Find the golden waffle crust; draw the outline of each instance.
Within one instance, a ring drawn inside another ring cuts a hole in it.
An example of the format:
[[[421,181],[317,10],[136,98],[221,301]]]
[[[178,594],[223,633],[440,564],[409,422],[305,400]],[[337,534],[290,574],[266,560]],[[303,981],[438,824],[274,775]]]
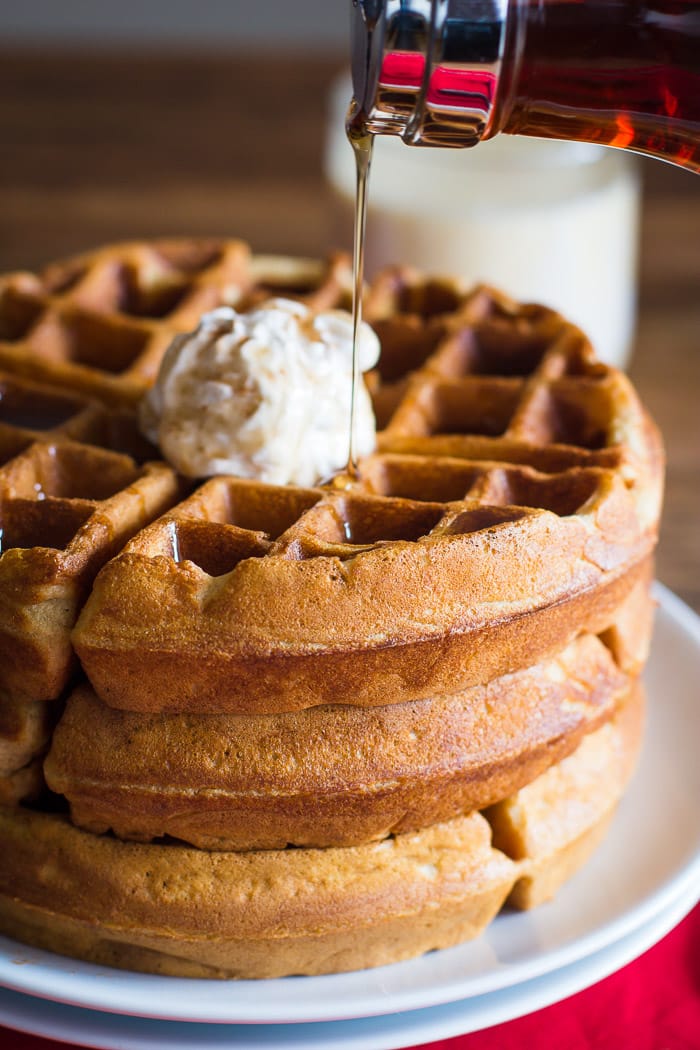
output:
[[[51,265],[39,273],[18,272],[0,276],[0,369],[95,398],[112,406],[135,406],[154,380],[162,357],[174,335],[195,328],[202,313],[224,304],[243,309],[273,294],[292,294],[319,308],[349,303],[347,268],[340,255],[326,263],[272,256],[252,256],[245,242],[182,239],[157,242],[135,242],[107,246]]]
[[[588,736],[574,753],[485,816],[477,813],[377,843],[349,848],[211,853],[171,844],[128,844],[75,829],[63,817],[0,807],[0,833],[7,849],[0,871],[0,930],[23,941],[104,964],[177,976],[254,978],[343,971],[398,961],[479,935],[511,893],[517,907],[528,907],[549,896],[582,864],[603,835],[632,771],[639,748],[643,706],[641,691],[636,688],[613,720]]]
[[[45,701],[57,698],[68,683],[75,661],[69,635],[94,577],[102,565],[122,548],[124,542],[176,498],[179,490],[175,472],[164,463],[150,463],[140,467],[131,457],[67,440],[34,442],[0,469],[0,689],[16,699]]]
[[[594,636],[582,635],[554,659],[452,696],[375,708],[323,706],[275,715],[169,715],[119,711],[103,705],[87,686],[71,695],[44,767],[48,785],[70,801],[72,822],[98,834],[111,830],[121,838],[145,842],[167,835],[209,850],[281,849],[287,846],[349,846],[428,826],[488,806],[512,794],[576,748],[583,737],[613,717],[637,680],[619,670],[607,648]],[[92,739],[89,750],[80,745],[87,725]]]
[[[37,274],[19,273],[0,276],[0,709],[0,742],[15,755],[3,762],[4,767],[27,757],[27,732],[17,734],[17,719],[31,726],[35,753],[41,749],[55,713],[32,711],[34,701],[57,700],[78,668],[69,635],[99,568],[122,548],[128,538],[180,499],[184,487],[171,468],[160,461],[160,454],[139,432],[135,407],[156,373],[160,359],[173,335],[196,325],[201,311],[230,301],[243,308],[273,294],[297,295],[313,306],[347,305],[344,261],[338,256],[327,263],[252,255],[243,241],[181,241],[114,245],[49,267]],[[22,788],[6,783],[5,796],[25,795],[29,779],[20,776]]]
[[[337,971],[392,962],[476,936],[506,902],[527,908],[552,895],[599,842],[636,763],[644,704],[639,684],[651,633],[650,582],[662,494],[663,451],[657,431],[625,376],[597,361],[585,336],[550,309],[515,303],[494,290],[392,268],[366,288],[364,309],[383,346],[379,365],[367,378],[378,424],[377,450],[360,462],[358,478],[334,478],[308,488],[269,485],[228,476],[185,482],[139,434],[136,409],[174,335],[194,328],[202,312],[227,303],[243,311],[271,296],[296,297],[314,310],[350,307],[351,279],[344,256],[318,261],[254,255],[242,241],[175,241],[114,245],[33,272],[0,275],[0,838],[0,932],[62,953],[138,970],[187,976],[261,977]]]
[[[367,292],[366,315],[382,338],[381,364],[369,380],[380,428],[377,453],[360,463],[360,481],[353,486],[279,487],[225,477],[212,479],[130,543],[101,573],[73,635],[75,647],[100,699],[114,707],[145,712],[277,713],[330,702],[374,707],[455,692],[541,660],[562,648],[582,629],[598,634],[613,622],[616,609],[635,585],[657,540],[664,459],[658,434],[625,376],[597,361],[584,335],[549,309],[519,305],[484,287],[467,293],[457,286],[394,270],[381,276]],[[331,295],[305,292],[311,301],[342,302],[342,283],[331,268]]]

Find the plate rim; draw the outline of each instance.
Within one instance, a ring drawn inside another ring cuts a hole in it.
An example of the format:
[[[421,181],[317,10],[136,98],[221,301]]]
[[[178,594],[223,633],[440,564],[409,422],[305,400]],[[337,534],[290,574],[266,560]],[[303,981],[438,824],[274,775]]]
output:
[[[207,1028],[218,1029],[243,1050],[271,1045],[259,1038],[269,1029],[275,1050],[311,1049],[308,1038],[310,1032],[321,1035],[323,1050],[364,1050],[367,1045],[367,1023],[372,1023],[373,1050],[397,1050],[407,1045],[405,1038],[408,1034],[412,1046],[468,1034],[528,1015],[576,994],[625,967],[661,940],[688,915],[694,906],[692,894],[686,894],[624,938],[560,970],[480,997],[377,1017],[370,1017],[344,1021],[274,1025],[208,1024]],[[50,1014],[41,1024],[32,1012],[34,997],[7,989],[8,993],[19,1000],[25,1000],[20,1024],[16,1010],[8,1024],[2,989],[0,993],[0,1023],[19,1031],[45,1038],[68,1040],[77,1045],[99,1047],[103,1050],[185,1050],[223,1050],[223,1039],[203,1043],[202,1023],[175,1022],[93,1010],[42,999],[42,1012]],[[116,1024],[118,1031],[108,1034],[108,1043],[94,1026],[86,1031],[85,1016],[102,1030]],[[80,1020],[63,1017],[60,1031],[56,1031],[56,1011],[80,1013]],[[153,1042],[153,1025],[169,1026],[157,1043]],[[137,1043],[132,1029],[142,1024],[146,1030]],[[173,1024],[184,1040],[173,1043]],[[252,1029],[255,1033],[252,1042],[244,1043]],[[27,1010],[34,1021],[27,1024]],[[123,1031],[126,1024],[133,1032]]]

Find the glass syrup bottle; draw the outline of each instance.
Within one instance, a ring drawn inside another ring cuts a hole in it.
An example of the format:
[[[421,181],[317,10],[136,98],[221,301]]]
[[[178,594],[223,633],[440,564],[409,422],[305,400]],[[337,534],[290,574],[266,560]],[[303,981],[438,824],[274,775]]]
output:
[[[348,126],[374,134],[395,134],[414,145],[469,146],[500,133],[596,142],[655,156],[696,171],[700,170],[700,0],[397,0],[353,0],[352,58],[354,99]]]

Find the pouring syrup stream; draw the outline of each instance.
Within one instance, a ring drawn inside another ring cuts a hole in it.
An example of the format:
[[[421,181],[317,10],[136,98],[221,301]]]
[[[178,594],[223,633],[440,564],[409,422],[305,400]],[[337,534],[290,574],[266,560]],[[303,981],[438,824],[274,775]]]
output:
[[[356,167],[356,190],[354,224],[353,262],[352,339],[352,376],[350,418],[349,450],[346,474],[351,483],[359,479],[356,443],[357,394],[361,380],[359,353],[359,343],[362,318],[362,296],[363,284],[368,181],[372,155],[373,137],[367,128],[362,115],[353,103],[349,112],[346,128],[347,137],[353,149]]]

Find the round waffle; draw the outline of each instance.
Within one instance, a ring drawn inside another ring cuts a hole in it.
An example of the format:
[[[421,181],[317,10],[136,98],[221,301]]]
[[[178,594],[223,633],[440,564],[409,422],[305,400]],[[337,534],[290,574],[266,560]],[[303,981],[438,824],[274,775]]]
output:
[[[75,829],[64,818],[27,811],[0,810],[0,832],[6,847],[0,871],[0,927],[12,936],[62,953],[127,968],[183,976],[248,978],[332,972],[390,963],[476,936],[488,924],[512,891],[516,905],[525,906],[549,895],[582,863],[603,835],[635,763],[640,737],[643,698],[637,688],[613,720],[586,738],[577,750],[491,814],[478,813],[369,845],[332,849],[305,849],[212,853],[170,844],[128,844]],[[501,848],[494,848],[490,820],[497,826]]]
[[[599,363],[582,333],[545,307],[520,307],[487,288],[463,293],[456,284],[423,280],[400,271],[384,275],[367,294],[366,313],[383,341],[380,368],[370,379],[380,427],[377,453],[360,463],[360,482],[352,487],[279,487],[231,478],[214,478],[131,543],[100,575],[74,633],[74,645],[99,697],[111,706],[147,712],[276,713],[327,703],[379,706],[456,692],[543,659],[565,646],[582,628],[597,634],[613,622],[615,610],[634,585],[656,542],[662,485],[662,452],[657,432],[624,375]]]
[[[377,452],[361,461],[359,481],[339,479],[307,489],[221,477],[185,484],[138,433],[135,409],[173,335],[193,327],[202,311],[227,302],[242,310],[271,295],[295,297],[318,309],[350,306],[350,274],[342,256],[324,263],[254,255],[238,240],[117,245],[31,273],[0,276],[0,794],[1,801],[0,926],[3,932],[65,953],[136,969],[195,976],[259,976],[325,972],[398,960],[478,934],[507,899],[525,908],[552,894],[601,838],[629,774],[640,742],[641,700],[637,679],[646,658],[651,621],[648,590],[660,508],[663,456],[656,430],[624,376],[598,363],[583,334],[546,308],[518,305],[494,291],[392,269],[367,289],[365,311],[383,343],[379,368],[367,378],[379,426]]]
[[[80,687],[69,699],[44,768],[49,786],[69,800],[73,822],[97,833],[111,830],[121,838],[146,841],[167,835],[209,850],[281,849],[287,845],[320,847],[352,845],[422,828],[487,806],[512,794],[577,747],[583,737],[613,716],[636,680],[618,668],[610,651],[595,636],[581,635],[555,658],[451,696],[367,709],[348,706],[321,706],[275,715],[164,715],[121,711],[104,706],[88,687]],[[90,726],[90,748],[83,747],[85,727]],[[640,630],[649,612],[638,608]]]

